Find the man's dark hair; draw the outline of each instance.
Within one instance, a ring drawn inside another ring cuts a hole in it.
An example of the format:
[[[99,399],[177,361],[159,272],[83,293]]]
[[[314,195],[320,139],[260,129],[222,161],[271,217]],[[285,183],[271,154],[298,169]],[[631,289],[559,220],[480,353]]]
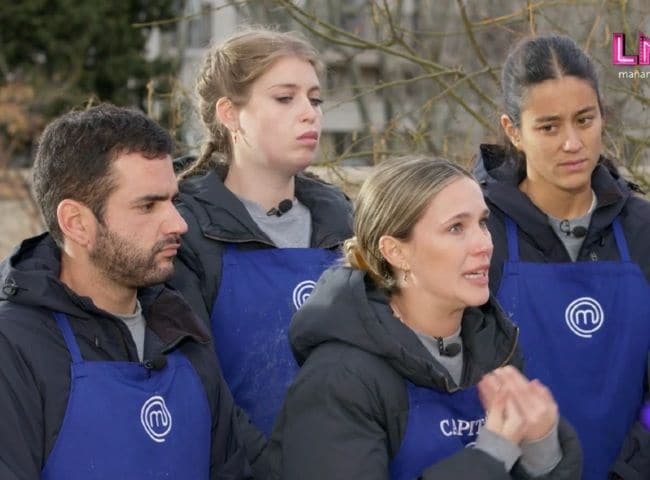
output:
[[[112,163],[120,154],[139,153],[150,159],[163,157],[172,153],[173,141],[167,132],[152,120],[138,110],[118,107],[108,104],[102,104],[83,111],[74,111],[60,117],[49,124],[41,136],[33,168],[33,188],[35,197],[50,233],[60,247],[64,241],[57,219],[57,207],[62,200],[71,199],[81,202],[91,209],[98,221],[102,223],[107,197],[117,188],[111,167]]]

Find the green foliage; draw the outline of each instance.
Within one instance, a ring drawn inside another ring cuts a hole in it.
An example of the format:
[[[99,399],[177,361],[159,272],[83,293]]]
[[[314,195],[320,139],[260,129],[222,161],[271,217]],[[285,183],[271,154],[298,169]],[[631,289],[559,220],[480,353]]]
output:
[[[0,11],[0,86],[15,82],[33,85],[37,93],[31,108],[43,113],[47,120],[70,108],[92,101],[108,101],[122,105],[143,106],[147,81],[155,75],[172,72],[172,65],[160,61],[148,62],[142,57],[149,29],[133,27],[134,23],[146,22],[172,16],[180,8],[177,0],[99,0],[22,0],[18,2],[5,2]]]

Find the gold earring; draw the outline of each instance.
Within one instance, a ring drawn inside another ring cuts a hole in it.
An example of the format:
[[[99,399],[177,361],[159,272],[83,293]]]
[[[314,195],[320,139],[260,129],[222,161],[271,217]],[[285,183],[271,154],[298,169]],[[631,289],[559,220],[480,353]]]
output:
[[[403,273],[403,282],[406,283],[408,279],[408,274],[409,276],[410,271],[407,266],[403,266],[405,267],[402,267]]]

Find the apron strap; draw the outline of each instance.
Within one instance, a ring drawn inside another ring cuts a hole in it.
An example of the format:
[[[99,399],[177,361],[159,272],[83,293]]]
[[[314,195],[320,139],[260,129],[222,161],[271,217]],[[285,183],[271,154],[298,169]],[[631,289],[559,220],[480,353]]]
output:
[[[79,348],[73,333],[66,315],[60,312],[53,312],[54,317],[63,335],[67,347],[71,355],[73,363],[82,363],[82,359]]]
[[[508,253],[508,257],[511,262],[519,262],[519,252],[517,234],[517,228],[516,224],[510,217],[506,215],[505,218],[505,222],[507,239]]]
[[[622,262],[630,262],[631,259],[627,243],[624,235],[623,230],[618,217],[616,217],[613,222],[613,229],[616,241],[619,251]]]

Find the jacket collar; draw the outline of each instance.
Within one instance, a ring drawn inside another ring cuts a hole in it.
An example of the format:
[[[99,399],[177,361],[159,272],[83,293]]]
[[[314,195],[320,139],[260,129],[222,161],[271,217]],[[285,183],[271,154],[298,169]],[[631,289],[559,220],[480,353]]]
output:
[[[221,164],[204,175],[192,177],[181,183],[181,191],[180,202],[190,208],[196,217],[204,235],[226,242],[234,243],[255,242],[273,245],[272,241],[255,223],[242,203],[231,191],[226,188],[223,182],[227,172],[227,165]],[[351,208],[346,197],[335,187],[300,173],[295,179],[296,197],[310,210],[312,221],[312,245],[322,248],[330,248],[338,246],[351,235]]]
[[[81,297],[59,280],[60,264],[60,251],[50,235],[46,233],[25,240],[0,265],[0,300],[61,312],[83,320],[100,317],[110,321],[121,322],[117,317],[97,307],[89,297]],[[148,326],[171,348],[187,338],[203,343],[209,342],[209,333],[178,293],[162,285],[152,286],[138,290],[138,296]]]
[[[517,224],[519,229],[527,235],[541,250],[546,252],[557,240],[545,213],[535,206],[526,195],[519,190],[518,186],[522,179],[517,174],[515,165],[506,155],[503,148],[495,145],[481,145],[479,157],[474,172],[484,191],[486,198],[498,209],[513,219]],[[603,230],[607,228],[621,211],[631,194],[629,186],[618,174],[604,165],[603,158],[592,174],[592,187],[598,198],[598,203],[593,215],[585,243],[597,242],[603,234]]]
[[[329,269],[322,275],[308,302],[294,315],[289,330],[290,342],[298,363],[302,365],[317,347],[328,342],[337,342],[349,345],[382,358],[401,375],[417,385],[434,387],[449,392],[457,388],[443,366],[434,359],[412,330],[395,318],[389,305],[389,297],[363,272],[343,266],[337,266]],[[507,319],[492,297],[487,304],[477,308],[467,308],[463,315],[461,335],[466,353],[464,358],[468,363],[464,380],[468,384],[475,384],[483,374],[509,362],[516,350],[518,334],[517,328]]]

